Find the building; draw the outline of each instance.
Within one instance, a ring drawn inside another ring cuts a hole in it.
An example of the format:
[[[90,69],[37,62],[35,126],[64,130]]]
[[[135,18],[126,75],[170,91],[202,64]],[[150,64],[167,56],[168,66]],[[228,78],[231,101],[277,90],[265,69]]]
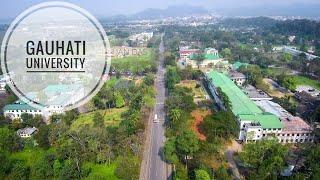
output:
[[[243,74],[239,72],[232,70],[228,72],[228,75],[231,80],[236,84],[239,86],[241,86],[245,83],[246,79],[246,76]]]
[[[180,59],[184,59],[183,60],[187,59],[190,55],[195,54],[197,54],[201,51],[198,49],[187,49],[181,48],[179,51],[179,55]]]
[[[239,61],[236,61],[233,65],[232,63],[231,69],[236,71],[242,66],[246,67],[250,64],[246,63],[243,63]]]
[[[4,116],[9,118],[13,120],[14,119],[20,118],[23,113],[27,113],[33,115],[33,116],[38,115],[43,115],[43,111],[41,110],[39,110],[19,100],[13,103],[14,104],[9,104],[7,105],[3,108]]]
[[[26,127],[28,128],[25,128],[17,130],[17,135],[22,138],[28,138],[32,136],[38,129],[34,127],[32,128]]]
[[[204,54],[198,54],[194,53],[187,57],[185,61],[186,61],[186,65],[188,65],[192,67],[193,68],[207,68],[214,67],[214,66],[223,68],[229,65],[227,61],[220,57],[217,50],[213,48],[207,48],[204,50]]]
[[[273,114],[277,116],[281,121],[283,125],[283,128],[281,132],[275,134],[278,138],[281,143],[296,143],[309,142],[313,142],[314,140],[314,136],[312,132],[312,127],[301,118],[300,117],[294,116],[278,104],[274,102],[267,100],[262,100],[258,101],[254,101],[259,107],[265,111]]]
[[[277,114],[278,111],[273,110],[273,106],[269,107],[260,105],[261,102],[272,102],[268,100],[260,100],[254,101],[247,96],[244,92],[235,85],[235,83],[224,74],[214,71],[212,71],[206,74],[206,78],[209,83],[209,88],[218,105],[223,106],[217,90],[218,87],[227,95],[231,104],[231,110],[236,118],[240,129],[238,139],[245,142],[260,140],[266,138],[276,138],[280,141],[278,142],[289,143],[308,142],[313,141],[313,136],[311,132],[312,128],[300,118],[288,116],[284,118],[286,116]],[[278,109],[279,113],[286,111],[283,109]]]

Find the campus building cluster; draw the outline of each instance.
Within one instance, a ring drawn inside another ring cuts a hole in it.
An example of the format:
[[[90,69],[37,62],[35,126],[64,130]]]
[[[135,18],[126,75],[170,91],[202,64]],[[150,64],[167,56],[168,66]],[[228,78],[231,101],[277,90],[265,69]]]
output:
[[[227,61],[220,57],[218,52],[219,51],[214,48],[207,48],[202,51],[198,49],[189,49],[189,47],[180,47],[180,49],[179,53],[180,57],[179,61],[182,65],[186,66],[190,66],[193,68],[204,68],[221,67],[225,67],[229,65],[228,61]]]
[[[217,104],[223,109],[225,109],[222,101],[219,96],[219,92],[218,88],[228,97],[231,105],[231,110],[237,120],[240,130],[238,136],[238,140],[245,141],[243,142],[255,141],[268,138],[277,138],[282,143],[294,143],[313,142],[314,138],[311,126],[299,117],[294,116],[287,111],[278,104],[271,101],[273,99],[261,91],[256,89],[252,86],[248,86],[250,87],[241,89],[237,86],[238,82],[230,78],[226,74],[215,71],[206,72],[206,78],[209,83],[209,88]]]

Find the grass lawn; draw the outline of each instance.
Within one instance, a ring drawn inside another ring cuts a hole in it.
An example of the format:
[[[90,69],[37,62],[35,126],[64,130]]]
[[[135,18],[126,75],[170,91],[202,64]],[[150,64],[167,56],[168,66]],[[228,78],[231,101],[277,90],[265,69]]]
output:
[[[113,58],[112,61],[111,66],[113,66],[118,70],[129,70],[132,72],[136,72],[145,70],[147,68],[151,68],[155,61],[155,53],[154,49],[149,49],[151,48],[147,49],[147,53],[143,55],[139,56],[130,56],[122,58]]]
[[[44,150],[39,148],[33,148],[31,149],[27,148],[22,151],[13,153],[11,154],[11,158],[16,160],[20,160],[25,162],[28,167],[32,166],[32,164],[41,158],[46,154],[49,152],[54,151],[54,149],[52,148],[48,150]]]
[[[112,180],[117,180],[119,179],[115,176],[114,172],[116,168],[116,163],[113,163],[109,165],[107,164],[97,164],[87,163],[86,165],[91,167],[91,172],[88,177],[87,177],[84,179],[91,180],[101,179]]]
[[[205,95],[201,87],[197,88],[196,87],[197,81],[193,80],[186,80],[182,81],[178,84],[176,85],[182,87],[186,87],[192,89],[192,91],[195,99],[196,98],[204,98],[205,96]]]
[[[304,76],[292,76],[296,85],[308,85],[319,90],[320,90],[320,82],[316,81]]]
[[[86,125],[92,126],[93,124],[93,119],[95,112],[97,112],[101,113],[104,117],[104,122],[106,126],[115,125],[115,126],[119,124],[121,120],[121,114],[127,110],[127,108],[125,107],[123,108],[116,108],[104,110],[99,110],[83,114],[81,114],[77,120],[73,122],[71,126],[71,130],[75,130]]]

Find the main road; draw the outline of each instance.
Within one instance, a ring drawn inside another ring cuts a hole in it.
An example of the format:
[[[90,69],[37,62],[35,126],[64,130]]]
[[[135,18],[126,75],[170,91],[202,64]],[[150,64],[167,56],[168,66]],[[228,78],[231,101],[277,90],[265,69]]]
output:
[[[171,166],[163,160],[163,148],[165,140],[165,125],[164,127],[165,119],[165,110],[164,105],[166,96],[165,89],[165,83],[164,78],[165,74],[164,61],[164,52],[163,35],[161,41],[159,48],[159,62],[158,69],[156,75],[155,82],[156,92],[157,90],[156,97],[156,102],[152,116],[149,120],[149,126],[150,130],[147,136],[150,136],[149,139],[145,147],[145,151],[142,163],[146,163],[141,166],[141,168],[147,168],[142,170],[141,171],[140,180],[162,180],[171,179]],[[153,122],[155,115],[156,115],[159,122]]]

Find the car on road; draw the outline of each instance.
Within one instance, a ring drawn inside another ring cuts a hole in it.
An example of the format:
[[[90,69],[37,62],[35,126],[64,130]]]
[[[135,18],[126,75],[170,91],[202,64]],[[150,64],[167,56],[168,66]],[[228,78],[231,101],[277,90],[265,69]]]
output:
[[[153,121],[155,123],[159,123],[159,120],[156,113]]]

